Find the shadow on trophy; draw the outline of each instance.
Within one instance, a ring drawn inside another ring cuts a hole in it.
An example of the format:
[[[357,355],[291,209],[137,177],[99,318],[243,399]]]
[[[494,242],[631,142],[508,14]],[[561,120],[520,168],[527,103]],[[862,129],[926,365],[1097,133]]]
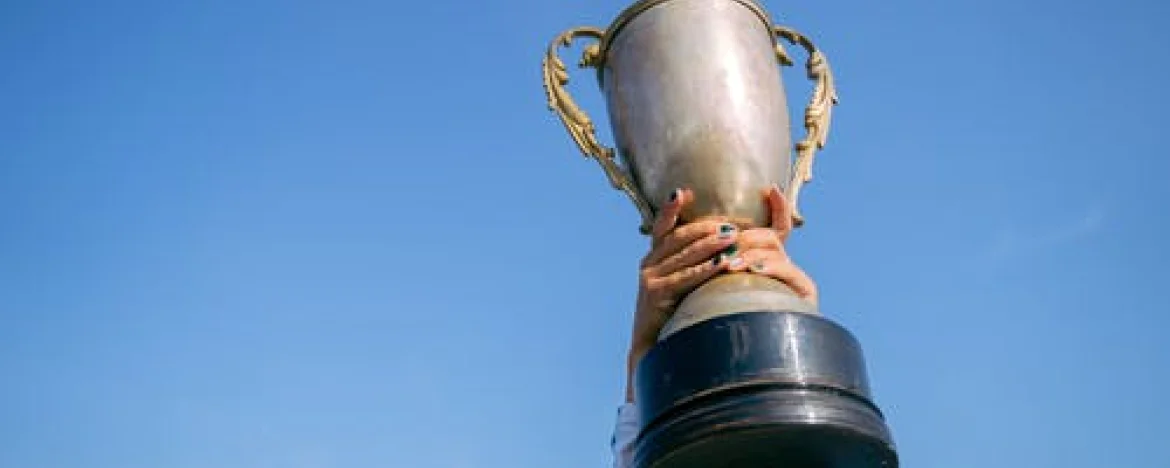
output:
[[[640,0],[623,10],[608,28],[576,27],[555,37],[544,60],[544,85],[550,105],[582,152],[600,164],[610,184],[630,199],[640,215],[640,230],[646,235],[656,212],[676,187],[691,188],[696,199],[681,216],[682,223],[716,215],[746,226],[769,226],[769,212],[759,194],[774,183],[784,191],[797,227],[805,221],[797,206],[802,185],[810,180],[815,153],[825,145],[837,95],[827,59],[804,34],[773,23],[767,12],[753,0]],[[779,281],[750,273],[729,273],[712,278],[685,297],[648,354],[638,364],[634,383],[641,425],[635,445],[635,468],[744,468],[767,467],[832,468],[898,467],[896,450],[884,417],[871,396],[862,349],[852,333],[829,319]],[[598,142],[593,122],[570,97],[568,71],[558,52],[580,39],[589,41],[578,65],[596,70],[617,150]],[[781,67],[795,63],[782,43],[800,47],[807,54],[806,73],[813,82],[813,95],[804,113],[804,138],[793,144]]]

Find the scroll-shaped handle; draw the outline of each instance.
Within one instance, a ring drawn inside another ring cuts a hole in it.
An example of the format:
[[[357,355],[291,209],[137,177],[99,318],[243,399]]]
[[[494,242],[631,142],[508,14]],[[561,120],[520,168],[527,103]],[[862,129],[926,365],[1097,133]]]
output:
[[[566,31],[557,36],[550,44],[542,65],[543,69],[544,88],[548,99],[548,107],[556,113],[584,155],[594,159],[600,164],[612,186],[626,194],[632,201],[642,217],[641,232],[648,233],[653,222],[653,208],[637,190],[631,178],[616,162],[614,150],[601,144],[597,139],[594,124],[588,116],[575,102],[565,88],[569,80],[568,70],[558,55],[558,48],[570,46],[575,38],[582,37],[592,38],[599,41],[603,39],[605,31],[594,27],[578,27]],[[579,66],[583,68],[601,66],[600,48],[598,44],[593,44],[585,48]]]
[[[806,65],[808,77],[815,82],[813,94],[804,116],[805,138],[796,144],[797,157],[794,165],[792,177],[788,185],[786,196],[792,208],[794,226],[801,226],[805,221],[799,210],[798,197],[803,184],[812,180],[812,165],[816,152],[824,147],[827,140],[831,119],[832,106],[837,104],[838,100],[833,77],[826,58],[808,38],[792,29],[776,25],[773,29],[774,35],[792,44],[801,46],[810,54]],[[790,66],[794,63],[778,41],[776,48],[777,55],[782,65]]]

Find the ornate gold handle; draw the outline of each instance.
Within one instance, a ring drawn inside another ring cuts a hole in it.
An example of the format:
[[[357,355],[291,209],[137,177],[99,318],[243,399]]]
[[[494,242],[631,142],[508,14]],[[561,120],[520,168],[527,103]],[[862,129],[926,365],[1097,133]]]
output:
[[[653,209],[644,197],[638,192],[629,175],[618,166],[613,149],[602,145],[597,139],[593,122],[571,97],[565,87],[569,80],[568,70],[558,55],[558,49],[572,44],[573,40],[579,37],[593,38],[599,41],[604,38],[605,31],[594,27],[578,27],[566,31],[557,36],[550,44],[542,65],[543,69],[544,88],[547,96],[549,109],[556,113],[583,154],[594,159],[600,164],[612,186],[626,194],[636,206],[642,218],[641,232],[648,233],[653,222]],[[592,44],[585,49],[579,66],[583,68],[601,66],[601,60],[599,44]]]
[[[774,34],[794,45],[800,45],[810,54],[806,65],[808,77],[815,82],[812,98],[805,111],[804,124],[806,135],[804,139],[796,144],[797,156],[793,170],[792,178],[788,184],[786,196],[792,207],[794,225],[798,227],[804,223],[804,219],[799,210],[798,197],[803,184],[812,180],[812,165],[816,151],[822,149],[826,143],[831,121],[831,109],[838,101],[833,77],[826,58],[807,37],[792,29],[776,25],[773,29]],[[787,54],[780,42],[776,43],[776,52],[782,65],[790,67],[794,63]]]

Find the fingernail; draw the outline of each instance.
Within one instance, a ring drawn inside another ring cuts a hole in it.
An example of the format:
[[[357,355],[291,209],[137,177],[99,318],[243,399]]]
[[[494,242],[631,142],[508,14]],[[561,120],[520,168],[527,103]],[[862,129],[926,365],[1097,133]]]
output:
[[[738,244],[732,244],[719,253],[719,254],[730,257],[735,255],[738,251]]]
[[[731,238],[736,230],[735,226],[730,224],[722,224],[719,228],[718,238],[725,239]]]
[[[669,198],[669,202],[673,202],[677,200],[680,196],[681,192],[681,189],[675,188],[670,194]]]
[[[729,265],[731,268],[739,268],[744,262],[744,260],[740,257],[736,257],[731,260],[731,261]]]
[[[717,266],[721,263],[724,258],[724,254],[718,254],[713,257],[712,262],[712,266]]]
[[[749,268],[752,272],[758,273],[762,273],[766,268],[766,265],[762,262],[757,262],[752,264]]]

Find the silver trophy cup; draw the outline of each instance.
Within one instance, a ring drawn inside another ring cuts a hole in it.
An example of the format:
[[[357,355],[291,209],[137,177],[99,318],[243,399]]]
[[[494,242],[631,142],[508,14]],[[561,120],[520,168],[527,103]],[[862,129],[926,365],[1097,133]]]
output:
[[[641,215],[641,232],[646,233],[657,210],[675,188],[689,188],[695,192],[695,202],[681,215],[683,223],[711,216],[723,216],[744,227],[767,225],[771,220],[759,193],[773,184],[782,188],[793,208],[795,226],[804,223],[796,204],[803,184],[810,180],[814,155],[825,143],[836,94],[831,73],[824,57],[806,37],[790,29],[774,25],[764,10],[751,0],[642,0],[627,8],[607,30],[590,27],[573,28],[559,35],[550,46],[544,61],[544,82],[550,108],[558,115],[583,153],[599,162],[612,185],[629,197]],[[748,309],[790,310],[816,314],[815,307],[796,298],[784,284],[758,275],[741,273],[718,276],[687,296],[661,334],[663,338],[697,322]],[[565,88],[569,75],[557,52],[581,36],[597,40],[586,48],[579,65],[597,69],[618,151],[600,144],[592,120],[578,107]],[[787,103],[778,65],[793,64],[777,37],[806,48],[810,55],[806,70],[816,86],[804,120],[807,136],[795,146],[791,143]]]
[[[550,45],[543,63],[544,87],[550,105],[583,153],[600,164],[611,184],[629,197],[641,215],[641,231],[647,233],[657,212],[676,188],[690,188],[696,200],[681,216],[683,224],[708,217],[726,217],[742,227],[770,225],[762,191],[776,184],[791,204],[795,227],[804,223],[797,206],[801,186],[810,180],[814,155],[825,144],[837,91],[825,57],[806,36],[774,23],[760,5],[751,0],[640,0],[626,8],[607,29],[580,27],[563,32]],[[898,464],[881,413],[871,402],[861,349],[850,333],[820,315],[814,305],[802,300],[780,281],[747,272],[718,275],[688,294],[660,333],[658,345],[638,364],[636,392],[643,425],[637,448],[638,467],[737,466],[805,466],[894,467]],[[566,91],[569,73],[557,53],[580,37],[595,40],[585,48],[579,65],[596,69],[618,151],[599,143],[593,123]],[[816,85],[804,115],[805,138],[793,144],[780,66],[793,64],[777,37],[808,51],[807,75]]]

